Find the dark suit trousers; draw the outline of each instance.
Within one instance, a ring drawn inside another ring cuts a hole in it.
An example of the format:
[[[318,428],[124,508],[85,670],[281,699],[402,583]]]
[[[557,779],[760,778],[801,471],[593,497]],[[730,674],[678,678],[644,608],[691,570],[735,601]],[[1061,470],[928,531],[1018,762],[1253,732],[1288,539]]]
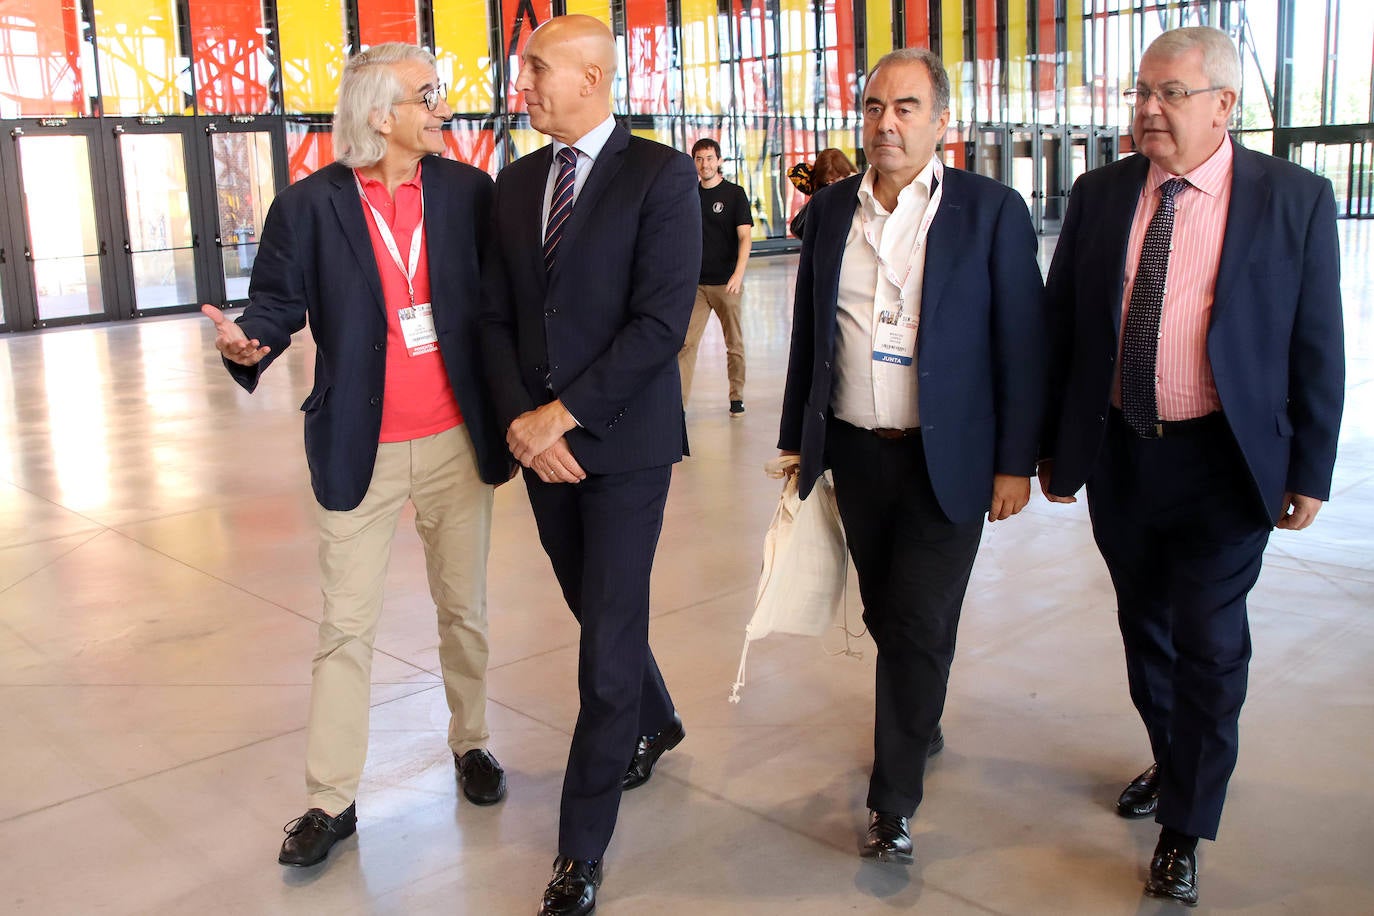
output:
[[[573,734],[565,776],[560,817],[559,853],[575,859],[600,859],[615,829],[623,776],[632,760],[639,735],[659,732],[673,716],[674,707],[648,644],[650,576],[671,476],[671,466],[606,475],[590,475],[579,484],[545,484],[527,469],[525,478],[540,537],[570,609],[581,625],[578,673],[580,708]]]
[[[929,477],[920,435],[888,441],[833,418],[828,425],[827,454],[831,465],[838,508],[857,573],[866,625],[878,649],[875,692],[875,752],[867,802],[870,809],[911,817],[922,800],[924,771],[930,739],[942,715],[961,608],[982,531],[982,519],[958,524],[950,522],[939,507]]]
[[[1245,697],[1251,646],[1245,598],[1257,580],[1270,529],[1256,510],[1247,472],[1237,445],[1219,413],[1175,438],[1140,439],[1114,410],[1101,456],[1087,484],[1094,534],[1115,586],[1131,697],[1146,727],[1161,780],[1157,822],[1185,834],[1211,839],[1216,837],[1227,785],[1237,759],[1239,713]]]

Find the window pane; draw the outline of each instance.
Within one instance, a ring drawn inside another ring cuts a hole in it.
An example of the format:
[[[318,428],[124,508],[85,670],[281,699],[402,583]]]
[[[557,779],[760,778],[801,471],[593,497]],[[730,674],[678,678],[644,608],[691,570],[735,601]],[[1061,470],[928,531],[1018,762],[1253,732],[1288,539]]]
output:
[[[82,77],[83,48],[89,48],[81,39],[81,28],[75,0],[0,0],[0,118],[89,115],[89,109]]]
[[[189,61],[177,55],[175,3],[170,0],[96,0],[95,19],[103,110],[105,114],[132,115],[170,115],[191,113],[190,100]]]
[[[197,106],[200,114],[265,114],[273,111],[269,86],[275,71],[267,53],[261,0],[191,0],[189,16]]]

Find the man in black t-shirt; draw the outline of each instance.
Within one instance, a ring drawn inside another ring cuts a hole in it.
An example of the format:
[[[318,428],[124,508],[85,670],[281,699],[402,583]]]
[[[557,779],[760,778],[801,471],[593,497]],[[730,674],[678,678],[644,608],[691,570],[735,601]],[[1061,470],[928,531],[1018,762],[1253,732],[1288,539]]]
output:
[[[692,153],[700,181],[699,191],[702,210],[703,248],[701,268],[693,311],[685,341],[678,357],[684,407],[689,397],[698,347],[711,311],[715,311],[720,322],[726,346],[730,417],[739,419],[744,413],[745,356],[740,319],[740,307],[745,269],[750,253],[753,220],[748,198],[740,186],[725,180],[721,174],[721,149],[715,140],[703,137],[694,144]]]

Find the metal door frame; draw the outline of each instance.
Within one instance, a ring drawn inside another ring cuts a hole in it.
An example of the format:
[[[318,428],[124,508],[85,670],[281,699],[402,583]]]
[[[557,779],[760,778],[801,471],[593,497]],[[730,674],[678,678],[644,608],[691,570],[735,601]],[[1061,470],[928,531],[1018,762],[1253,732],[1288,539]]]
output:
[[[6,308],[12,318],[4,324],[7,330],[23,330],[91,323],[130,317],[132,313],[129,304],[120,301],[117,271],[110,253],[117,249],[113,207],[122,206],[109,174],[108,150],[104,147],[100,119],[53,117],[49,118],[5,120],[9,143],[3,143],[6,197],[21,203],[8,209],[9,236],[13,241],[13,253],[7,253],[5,259],[12,264],[10,289],[16,295],[12,303],[7,299]],[[83,136],[87,139],[92,197],[100,259],[98,263],[101,286],[102,311],[95,314],[43,319],[39,317],[26,203],[17,146],[19,139],[30,136]],[[18,256],[22,245],[22,260]]]

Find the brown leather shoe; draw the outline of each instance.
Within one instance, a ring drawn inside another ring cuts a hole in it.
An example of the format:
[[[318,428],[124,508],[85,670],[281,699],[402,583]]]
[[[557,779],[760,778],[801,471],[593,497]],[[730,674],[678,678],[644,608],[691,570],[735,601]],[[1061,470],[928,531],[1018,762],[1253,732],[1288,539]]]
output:
[[[1196,851],[1185,851],[1161,842],[1157,847],[1150,863],[1150,873],[1144,889],[1146,896],[1175,901],[1189,907],[1197,906],[1198,899]]]
[[[596,890],[602,880],[601,860],[575,860],[560,855],[554,862],[554,874],[544,894],[538,916],[586,916],[594,911],[596,902]]]
[[[685,738],[685,731],[680,716],[675,712],[672,719],[659,733],[640,737],[635,753],[622,780],[622,790],[627,791],[642,785],[650,779],[655,764],[663,754],[677,746]]]
[[[1119,796],[1116,811],[1122,818],[1137,819],[1147,817],[1155,813],[1157,807],[1159,794],[1159,778],[1157,765],[1153,765],[1132,781]]]
[[[912,842],[909,830],[909,822],[907,817],[875,811],[870,811],[870,822],[865,840],[860,849],[861,857],[883,862],[893,862],[908,865],[914,861]]]

